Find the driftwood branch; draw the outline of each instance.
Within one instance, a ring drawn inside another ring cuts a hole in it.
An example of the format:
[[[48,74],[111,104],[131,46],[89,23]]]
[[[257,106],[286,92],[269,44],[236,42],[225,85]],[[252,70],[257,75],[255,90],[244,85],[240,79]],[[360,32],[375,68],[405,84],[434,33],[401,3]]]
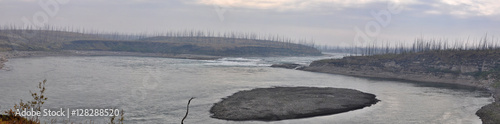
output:
[[[189,105],[192,99],[196,98],[195,97],[191,97],[193,98],[190,98],[187,105],[187,109],[186,113],[181,122],[181,124],[185,124],[183,123],[184,121],[187,117],[189,110]]]

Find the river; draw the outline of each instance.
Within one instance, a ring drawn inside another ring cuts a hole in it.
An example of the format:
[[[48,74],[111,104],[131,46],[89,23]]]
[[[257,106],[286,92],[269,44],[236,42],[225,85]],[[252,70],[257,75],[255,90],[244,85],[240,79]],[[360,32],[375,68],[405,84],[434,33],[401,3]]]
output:
[[[21,99],[30,100],[29,90],[36,91],[37,82],[47,79],[46,90],[47,101],[43,108],[54,109],[84,109],[117,108],[125,111],[125,123],[179,123],[185,114],[187,101],[192,97],[197,97],[191,101],[189,115],[184,123],[222,124],[227,123],[248,123],[297,124],[308,123],[329,124],[336,123],[340,124],[377,123],[381,124],[400,123],[430,124],[428,123],[471,124],[482,123],[474,113],[482,106],[492,102],[492,98],[484,91],[467,88],[401,81],[372,79],[301,71],[267,67],[274,63],[287,62],[306,64],[314,60],[331,57],[342,57],[337,54],[333,56],[307,57],[272,57],[250,58],[224,58],[217,60],[196,60],[144,57],[124,57],[108,56],[86,57],[37,57],[9,59],[0,75],[0,111],[8,110]],[[370,107],[334,115],[269,122],[255,121],[228,121],[210,118],[209,109],[213,104],[238,91],[256,88],[266,88],[276,86],[303,86],[349,88],[358,90],[376,95],[380,102]],[[79,117],[71,116],[70,118],[64,117],[52,117],[42,119],[46,122],[53,120],[61,121],[68,120],[79,123],[91,122],[102,123],[109,121],[109,117]]]

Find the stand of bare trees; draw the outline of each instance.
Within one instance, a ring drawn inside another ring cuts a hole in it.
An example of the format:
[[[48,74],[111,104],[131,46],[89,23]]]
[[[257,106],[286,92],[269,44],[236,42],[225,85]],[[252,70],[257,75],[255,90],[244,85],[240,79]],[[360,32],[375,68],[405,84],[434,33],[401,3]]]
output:
[[[364,46],[348,46],[344,47],[336,46],[331,46],[325,45],[315,47],[323,51],[331,52],[348,53],[352,55],[357,55],[366,56],[380,54],[397,54],[412,53],[433,51],[438,52],[446,50],[453,50],[457,51],[468,50],[496,50],[500,49],[500,39],[492,37],[488,37],[488,35],[483,36],[485,37],[470,40],[470,36],[466,39],[453,40],[443,39],[432,39],[416,38],[413,43],[407,44],[403,42],[394,44],[391,44],[388,42],[377,44],[377,42],[373,42],[372,44],[368,44]]]
[[[260,41],[270,41],[277,42],[281,44],[285,47],[294,44],[302,44],[308,46],[314,47],[315,43],[313,39],[308,40],[305,38],[296,40],[282,35],[272,34],[263,34],[240,32],[233,31],[225,32],[218,32],[210,30],[198,30],[192,29],[188,30],[174,31],[157,32],[149,33],[146,32],[142,33],[129,33],[111,32],[101,31],[93,29],[88,29],[80,27],[69,26],[65,27],[60,27],[51,25],[47,25],[43,27],[23,26],[19,26],[11,24],[7,25],[0,26],[0,33],[5,33],[15,35],[14,37],[19,37],[16,39],[9,39],[15,41],[20,40],[24,40],[24,42],[33,43],[44,43],[58,41],[66,41],[74,39],[85,40],[125,40],[130,41],[139,40],[152,37],[189,38],[205,38],[209,37],[216,38],[241,39]]]

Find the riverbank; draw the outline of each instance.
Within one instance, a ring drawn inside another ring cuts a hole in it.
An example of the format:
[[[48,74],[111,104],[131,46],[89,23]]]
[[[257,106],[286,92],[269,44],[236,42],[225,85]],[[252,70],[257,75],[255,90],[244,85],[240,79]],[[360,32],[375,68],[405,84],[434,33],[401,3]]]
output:
[[[413,81],[424,82],[436,83],[455,84],[475,87],[483,89],[483,88],[489,90],[495,100],[495,102],[485,106],[481,107],[476,113],[480,118],[483,122],[483,124],[496,124],[500,123],[500,88],[498,87],[488,86],[488,84],[492,84],[497,79],[492,79],[480,81],[475,82],[469,78],[460,77],[458,78],[444,77],[440,77],[432,76],[432,74],[407,74],[403,73],[399,74],[389,72],[375,71],[371,69],[364,70],[354,70],[348,67],[332,67],[326,66],[316,67],[306,67],[301,70],[307,71],[336,74],[352,76],[361,77],[378,78],[385,79],[393,79]]]
[[[404,80],[421,82],[440,83],[459,85],[470,86],[480,88],[488,89],[495,99],[494,103],[483,107],[476,113],[484,123],[500,123],[500,79],[500,54],[500,50],[475,50],[453,51],[448,51],[429,52],[419,53],[393,54],[366,56],[350,56],[339,59],[331,59],[314,61],[308,66],[300,69],[306,71],[346,75],[360,77]]]
[[[2,54],[0,54],[0,69],[2,69],[4,65],[4,63],[8,61],[6,57]]]
[[[157,57],[170,58],[185,59],[206,60],[212,60],[222,58],[221,56],[198,55],[188,54],[174,54],[152,53],[148,53],[130,52],[126,52],[104,51],[86,51],[68,50],[64,50],[62,51],[18,51],[0,52],[0,69],[2,69],[4,65],[4,63],[8,61],[8,59],[13,58],[35,57],[57,56],[128,56],[149,57]]]
[[[276,87],[272,88],[259,88],[247,91],[241,91],[234,94],[213,105],[209,112],[213,114],[211,117],[220,119],[240,121],[249,120],[272,121],[288,119],[293,119],[310,117],[340,113],[363,108],[374,104],[378,102],[375,95],[351,89],[335,88],[300,87]]]

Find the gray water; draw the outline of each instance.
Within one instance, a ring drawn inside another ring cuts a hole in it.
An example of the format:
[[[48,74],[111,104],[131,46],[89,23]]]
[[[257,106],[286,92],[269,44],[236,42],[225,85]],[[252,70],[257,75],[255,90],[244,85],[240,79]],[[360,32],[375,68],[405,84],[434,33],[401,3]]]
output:
[[[72,109],[81,108],[117,108],[125,110],[125,123],[179,123],[184,115],[187,100],[192,97],[196,97],[191,103],[189,116],[184,123],[220,124],[225,123],[259,123],[288,124],[317,123],[321,124],[376,123],[382,124],[395,123],[416,123],[427,124],[431,123],[468,124],[482,123],[475,113],[480,107],[491,102],[492,98],[484,91],[451,87],[420,85],[416,83],[397,81],[377,80],[330,74],[317,73],[268,67],[271,63],[290,62],[306,64],[314,60],[326,57],[279,57],[257,58],[225,58],[217,60],[194,60],[144,57],[122,57],[104,56],[102,57],[39,57],[11,59],[6,64],[6,68],[0,71],[0,111],[4,111],[10,108],[21,99],[30,100],[29,90],[35,91],[37,83],[47,78],[46,95],[49,99],[44,106],[50,109],[68,108]],[[209,108],[216,102],[238,91],[259,88],[273,87],[275,86],[303,86],[326,87],[349,88],[375,94],[381,102],[367,108],[334,115],[271,122],[253,121],[238,122],[221,120],[210,118]],[[69,120],[79,123],[85,123],[91,120],[97,123],[103,123],[109,120],[109,117],[72,117],[68,119],[64,117],[52,117],[58,121]]]

